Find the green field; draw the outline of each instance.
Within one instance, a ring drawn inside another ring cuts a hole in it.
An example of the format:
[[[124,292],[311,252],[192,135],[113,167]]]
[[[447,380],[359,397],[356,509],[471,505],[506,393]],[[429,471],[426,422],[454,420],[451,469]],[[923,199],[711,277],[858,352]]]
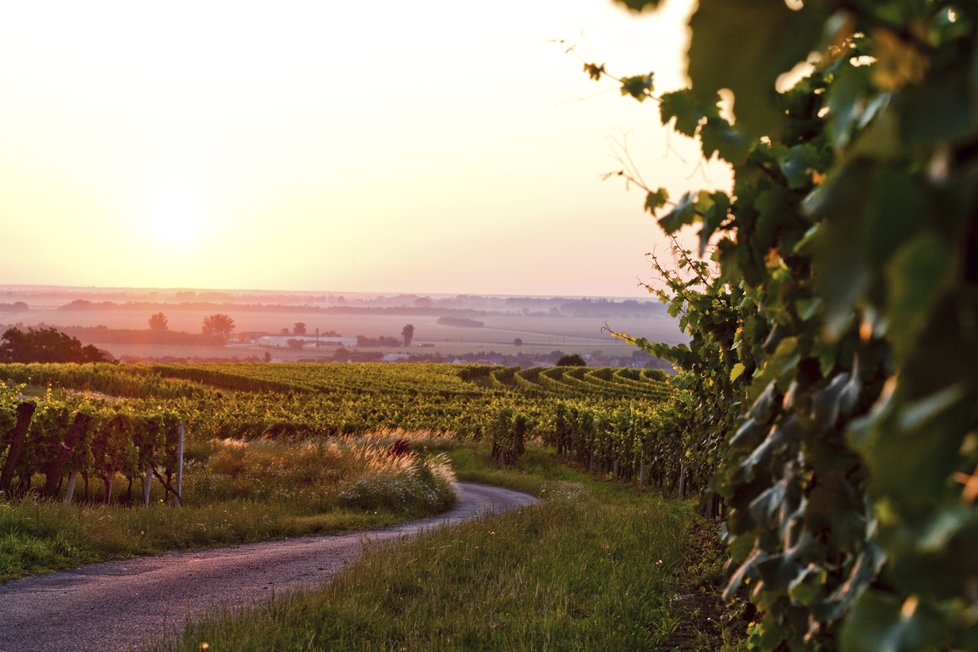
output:
[[[696,518],[694,504],[660,497],[705,482],[706,470],[690,462],[689,445],[675,428],[674,407],[684,394],[681,384],[660,372],[635,369],[568,367],[526,369],[465,365],[292,364],[124,365],[0,364],[0,428],[8,434],[0,451],[0,463],[11,457],[16,408],[26,402],[37,406],[0,509],[0,580],[103,559],[377,525],[433,513],[449,506],[452,476],[522,489],[546,499],[536,508],[426,535],[395,554],[425,560],[413,579],[398,574],[397,556],[372,554],[324,594],[277,604],[245,625],[215,620],[186,640],[221,640],[220,649],[294,646],[299,631],[322,646],[348,647],[371,599],[382,624],[409,613],[410,629],[375,626],[363,647],[464,647],[482,638],[492,647],[655,647],[676,638],[710,648],[721,630],[696,638],[698,615],[678,613],[671,597],[717,575],[713,556],[702,557],[717,538]],[[179,427],[186,429],[182,507],[175,509],[159,478],[173,480]],[[303,630],[297,623],[324,611],[338,617],[337,629]],[[427,587],[405,593],[403,604],[389,605],[385,587],[406,584]],[[490,450],[519,446],[512,467],[492,461]],[[545,601],[523,618],[514,620],[511,612],[532,596]],[[142,507],[140,489],[148,467],[153,469],[150,507]],[[434,628],[435,615],[460,602],[471,606]],[[61,453],[79,414],[89,419],[84,433],[74,433],[70,454]],[[410,452],[401,458],[388,453],[396,440],[407,440]],[[64,494],[73,474],[78,485],[69,503]],[[494,601],[489,613],[472,606]],[[473,576],[493,579],[474,587]],[[478,545],[488,537],[499,546]]]

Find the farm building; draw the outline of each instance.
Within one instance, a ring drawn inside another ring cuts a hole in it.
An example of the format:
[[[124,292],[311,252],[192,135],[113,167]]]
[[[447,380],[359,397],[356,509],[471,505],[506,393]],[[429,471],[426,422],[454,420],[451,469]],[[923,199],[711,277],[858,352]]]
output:
[[[325,347],[334,348],[344,347],[354,349],[357,345],[357,338],[329,336],[287,335],[260,336],[254,341],[257,346],[268,348],[321,348]]]

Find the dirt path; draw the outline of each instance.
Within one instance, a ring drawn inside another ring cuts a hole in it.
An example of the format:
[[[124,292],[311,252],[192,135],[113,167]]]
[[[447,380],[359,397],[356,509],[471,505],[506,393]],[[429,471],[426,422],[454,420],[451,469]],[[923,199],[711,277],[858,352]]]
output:
[[[379,542],[412,535],[424,528],[473,518],[489,511],[502,512],[536,502],[535,498],[512,490],[459,482],[457,506],[442,515],[397,526],[346,534],[310,537],[109,562],[20,580],[0,586],[0,650],[47,651],[74,650],[123,650],[147,640],[181,629],[186,619],[220,605],[238,607],[298,589],[318,586],[358,557],[365,542]]]

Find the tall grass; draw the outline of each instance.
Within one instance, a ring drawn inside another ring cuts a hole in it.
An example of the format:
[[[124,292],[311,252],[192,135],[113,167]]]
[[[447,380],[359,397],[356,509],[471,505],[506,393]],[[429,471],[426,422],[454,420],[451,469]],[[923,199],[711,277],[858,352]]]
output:
[[[413,451],[398,455],[391,454],[387,438],[375,436],[303,441],[286,441],[274,439],[247,441],[229,439],[211,440],[205,459],[188,476],[188,500],[203,502],[226,499],[284,500],[323,509],[343,506],[374,510],[380,509],[419,515],[447,508],[453,503],[455,476],[446,455],[425,456]]]
[[[522,489],[543,497],[545,502],[523,510],[428,532],[413,541],[370,549],[358,564],[318,591],[285,597],[240,613],[215,612],[188,625],[179,639],[154,642],[149,649],[161,652],[200,650],[497,650],[644,650],[648,649],[739,650],[743,624],[738,613],[726,613],[717,596],[723,579],[715,527],[697,516],[692,502],[667,500],[646,490],[637,491],[615,482],[603,482],[562,463],[553,453],[531,446],[513,469],[491,465],[487,446],[431,441],[431,445],[449,454],[459,477]]]

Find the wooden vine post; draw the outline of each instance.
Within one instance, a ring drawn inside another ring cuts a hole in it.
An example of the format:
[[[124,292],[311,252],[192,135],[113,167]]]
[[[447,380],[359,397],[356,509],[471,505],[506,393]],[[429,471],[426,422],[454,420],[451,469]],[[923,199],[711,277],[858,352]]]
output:
[[[76,470],[71,473],[69,477],[63,501],[66,504],[71,503],[78,478],[81,472]]]
[[[151,485],[153,474],[153,467],[151,458],[146,464],[143,479],[143,505],[147,507],[150,503]]]
[[[16,412],[16,424],[10,436],[10,444],[6,459],[0,475],[0,492],[9,496],[11,484],[16,467],[23,452],[26,435],[36,408],[35,404],[30,402],[23,402],[18,405]]]
[[[77,445],[83,438],[90,422],[90,416],[82,412],[77,412],[59,451],[58,456],[48,468],[46,472],[46,481],[41,495],[48,497],[55,497],[59,490],[64,472]]]
[[[148,506],[150,502],[151,492],[151,485],[153,474],[153,459],[156,449],[155,444],[151,441],[144,443],[140,451],[140,459],[145,462],[145,467],[142,481],[143,487],[143,505]]]
[[[181,421],[178,426],[177,464],[176,483],[176,491],[174,501],[174,505],[178,507],[181,506],[183,471],[183,462],[185,439],[185,427],[183,422]]]

